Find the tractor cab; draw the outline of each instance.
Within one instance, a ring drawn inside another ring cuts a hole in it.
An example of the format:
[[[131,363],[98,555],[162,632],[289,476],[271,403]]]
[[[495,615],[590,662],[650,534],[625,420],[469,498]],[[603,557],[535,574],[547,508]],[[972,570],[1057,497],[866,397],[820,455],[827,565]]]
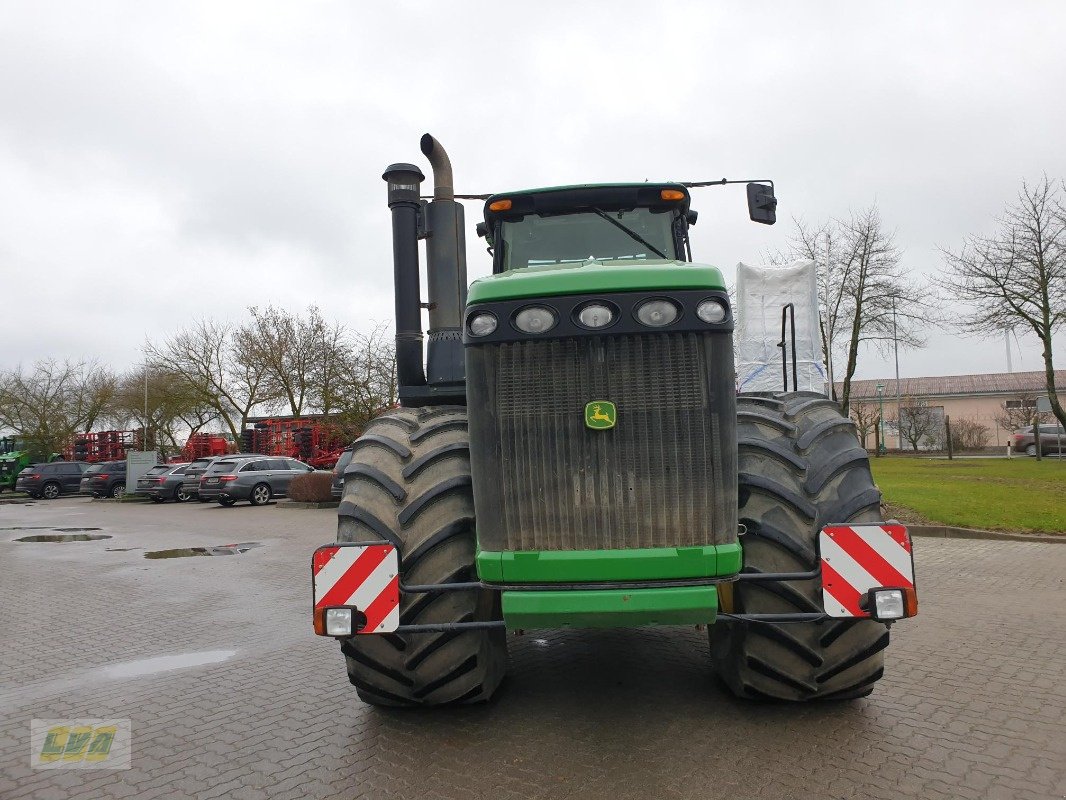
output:
[[[642,183],[558,187],[493,195],[485,202],[485,223],[478,226],[478,232],[486,238],[492,251],[494,273],[533,267],[590,262],[621,261],[689,261],[688,228],[697,215],[689,209],[689,193],[683,185],[673,183],[657,184]]]

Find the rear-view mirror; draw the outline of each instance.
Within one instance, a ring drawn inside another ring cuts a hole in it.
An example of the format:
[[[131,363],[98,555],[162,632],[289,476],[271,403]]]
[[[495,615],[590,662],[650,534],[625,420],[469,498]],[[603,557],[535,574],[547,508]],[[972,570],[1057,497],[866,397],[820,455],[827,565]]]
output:
[[[776,221],[776,210],[777,200],[774,194],[772,185],[756,183],[748,183],[746,187],[749,213],[750,219],[754,222],[773,225]]]

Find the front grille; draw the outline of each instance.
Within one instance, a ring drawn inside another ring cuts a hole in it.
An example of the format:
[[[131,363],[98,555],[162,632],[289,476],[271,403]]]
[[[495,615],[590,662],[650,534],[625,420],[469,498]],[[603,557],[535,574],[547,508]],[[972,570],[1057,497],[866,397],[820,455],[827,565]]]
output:
[[[486,550],[585,550],[708,545],[734,540],[736,529],[735,397],[731,340],[727,333],[659,333],[519,342],[468,347],[468,402],[479,545]],[[610,400],[617,408],[617,425],[609,430],[589,430],[584,423],[585,404],[597,400]]]

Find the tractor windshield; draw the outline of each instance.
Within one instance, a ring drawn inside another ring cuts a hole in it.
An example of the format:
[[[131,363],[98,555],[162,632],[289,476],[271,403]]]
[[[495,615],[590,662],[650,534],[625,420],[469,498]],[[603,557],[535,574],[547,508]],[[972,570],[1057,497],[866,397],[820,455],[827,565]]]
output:
[[[633,259],[678,259],[673,231],[675,214],[670,210],[656,211],[644,207],[625,210],[609,210],[592,209],[558,214],[527,214],[519,220],[502,220],[499,246],[502,250],[502,269],[507,270],[534,266],[594,260]]]

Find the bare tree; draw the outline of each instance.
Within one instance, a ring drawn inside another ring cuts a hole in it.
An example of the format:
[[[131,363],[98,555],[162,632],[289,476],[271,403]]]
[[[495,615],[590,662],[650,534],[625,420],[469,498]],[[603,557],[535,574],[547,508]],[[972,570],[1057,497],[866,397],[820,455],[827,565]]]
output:
[[[1053,336],[1066,322],[1066,213],[1061,188],[1054,185],[1045,177],[1034,186],[1024,183],[1016,201],[997,220],[997,231],[989,236],[971,236],[958,252],[942,250],[951,274],[943,280],[944,288],[969,308],[957,325],[965,333],[986,338],[999,336],[1006,330],[1018,328],[1031,330],[1042,343],[1047,391],[1053,414],[1066,427],[1066,412],[1058,398],[1053,365]]]
[[[116,386],[115,376],[107,369],[93,362],[58,361],[47,359],[38,361],[29,369],[19,366],[10,371],[0,372],[0,428],[7,428],[25,438],[34,457],[42,460],[65,447],[76,432],[91,430],[98,420],[107,416],[112,409]]]
[[[1037,410],[1037,403],[1036,396],[1030,393],[1022,393],[1016,398],[1004,401],[1000,406],[1000,410],[993,419],[1002,430],[1013,431],[1047,421],[1048,415]]]
[[[187,392],[198,403],[215,412],[234,438],[237,442],[255,406],[278,399],[269,388],[266,365],[253,358],[248,358],[234,342],[233,330],[230,325],[210,320],[202,320],[160,344],[147,343],[146,353],[153,368],[170,372],[174,378],[184,384],[182,391]]]
[[[256,307],[250,307],[251,320],[234,331],[234,344],[238,360],[243,363],[258,363],[265,369],[263,384],[266,393],[284,400],[288,405],[291,415],[298,418],[305,412],[312,392],[312,380],[321,352],[321,347],[327,336],[327,326],[316,306],[308,307],[306,317],[272,306],[261,310]]]
[[[395,356],[392,339],[385,325],[378,325],[368,333],[356,335],[356,344],[341,368],[339,364],[334,381],[328,385],[329,392],[323,398],[323,411],[327,410],[339,424],[346,436],[357,436],[370,420],[396,404],[398,387],[395,366]]]
[[[841,350],[845,360],[841,395],[837,397],[835,385],[830,390],[834,399],[839,399],[843,413],[849,412],[851,387],[862,346],[870,343],[884,350],[896,340],[904,348],[922,347],[926,341],[922,332],[928,325],[936,307],[936,298],[929,289],[908,276],[892,233],[884,229],[878,209],[873,206],[844,220],[833,219],[819,227],[808,226],[796,220],[796,232],[783,259],[807,258],[819,265],[818,280],[823,306],[820,322],[824,357],[827,363]]]
[[[865,449],[867,446],[867,441],[868,437],[874,430],[878,420],[878,409],[876,405],[870,403],[860,402],[851,404],[851,418],[855,423],[860,443]]]
[[[179,438],[184,439],[190,430],[194,433],[204,425],[218,418],[219,414],[205,403],[200,392],[196,391],[182,376],[167,368],[156,365],[132,370],[121,377],[118,381],[112,413],[121,428],[134,425],[144,431],[145,449],[157,449],[165,459],[181,450]],[[147,387],[144,379],[147,370]],[[144,414],[147,402],[147,419]]]
[[[938,431],[942,424],[935,409],[929,406],[925,398],[903,398],[895,420],[901,437],[917,452],[921,444],[936,443]]]

